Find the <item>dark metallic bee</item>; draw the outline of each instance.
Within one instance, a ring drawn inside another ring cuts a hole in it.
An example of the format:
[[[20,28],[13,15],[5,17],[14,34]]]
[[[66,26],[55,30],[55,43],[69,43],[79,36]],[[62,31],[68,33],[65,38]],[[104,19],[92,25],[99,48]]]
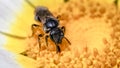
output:
[[[62,39],[65,38],[69,44],[71,44],[69,40],[64,36],[65,28],[64,26],[60,27],[59,26],[59,21],[55,16],[54,18],[53,14],[48,10],[49,9],[43,6],[40,6],[36,7],[30,2],[27,0],[26,0],[28,4],[29,3],[34,9],[35,7],[35,20],[40,22],[40,24],[41,22],[43,26],[43,30],[44,30],[46,34],[49,34],[45,36],[46,45],[48,46],[48,38],[49,36],[51,40],[55,43],[56,47],[56,51],[57,53],[62,51],[61,50],[59,46],[59,44],[63,43],[62,42]],[[32,27],[37,27],[40,25],[34,24],[33,23]],[[39,38],[40,37],[43,35],[39,34]]]
[[[43,6],[40,6],[36,7],[30,2],[27,0],[25,1],[30,4],[34,9],[35,7],[35,20],[39,22],[43,25],[43,31],[46,33],[45,38],[46,44],[48,47],[48,38],[49,36],[51,40],[55,43],[56,47],[56,51],[57,53],[61,52],[61,50],[59,46],[59,44],[63,43],[62,42],[62,39],[65,38],[69,44],[71,44],[69,40],[64,36],[65,28],[64,26],[60,27],[59,26],[59,22],[58,17],[54,17],[52,13],[48,10],[49,9]],[[38,37],[39,47],[41,47],[40,40],[41,37],[43,37],[43,34],[38,34],[40,33],[39,28],[41,28],[41,26],[37,24],[32,24],[31,28],[32,26],[32,33],[33,31],[32,36],[33,38],[33,35],[38,35],[35,37]],[[22,37],[14,35],[0,31],[1,34],[15,38],[20,39],[25,39],[28,37]],[[26,53],[25,52],[27,51],[23,52],[20,54],[26,55]],[[37,28],[39,29],[36,29]]]

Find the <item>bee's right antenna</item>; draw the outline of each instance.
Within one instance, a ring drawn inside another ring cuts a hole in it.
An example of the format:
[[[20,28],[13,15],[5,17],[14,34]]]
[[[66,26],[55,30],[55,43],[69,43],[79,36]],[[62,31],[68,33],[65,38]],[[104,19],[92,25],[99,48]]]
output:
[[[31,7],[36,8],[36,6],[32,4],[29,0],[25,0]]]

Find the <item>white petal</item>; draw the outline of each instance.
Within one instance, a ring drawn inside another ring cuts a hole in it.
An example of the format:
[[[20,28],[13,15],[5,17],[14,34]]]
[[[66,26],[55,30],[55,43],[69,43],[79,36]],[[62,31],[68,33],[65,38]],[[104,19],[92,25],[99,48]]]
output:
[[[7,32],[9,32],[10,27],[12,24],[12,23],[15,19],[17,15],[17,12],[21,10],[22,8],[22,2],[25,0],[0,0],[0,31]],[[6,40],[5,36],[1,34],[0,35],[0,68],[20,68],[19,64],[17,63],[13,54],[7,51],[3,48],[4,43],[5,45]]]

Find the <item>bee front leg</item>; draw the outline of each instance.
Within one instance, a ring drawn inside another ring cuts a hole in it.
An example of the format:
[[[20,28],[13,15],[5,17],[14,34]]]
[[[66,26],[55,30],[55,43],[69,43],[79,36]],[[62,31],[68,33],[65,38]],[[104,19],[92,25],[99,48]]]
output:
[[[40,38],[44,36],[41,34],[39,34],[38,37],[39,48],[41,49],[41,45]]]
[[[46,44],[48,47],[48,37],[50,36],[46,35],[45,38]]]
[[[56,48],[56,53],[60,53],[61,51],[60,46],[56,43],[55,42]]]
[[[37,29],[41,27],[37,24],[32,24],[31,28],[32,32],[32,36],[35,34],[36,30]]]

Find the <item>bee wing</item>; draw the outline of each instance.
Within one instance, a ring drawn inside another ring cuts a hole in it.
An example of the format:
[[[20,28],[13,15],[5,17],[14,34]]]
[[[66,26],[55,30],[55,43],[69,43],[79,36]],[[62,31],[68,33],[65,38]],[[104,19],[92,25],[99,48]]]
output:
[[[0,31],[7,32],[9,32],[10,26],[12,25],[12,21],[14,21],[17,15],[17,12],[21,10],[22,5],[22,1],[24,0],[0,0]],[[0,68],[20,68],[19,64],[16,63],[15,58],[13,54],[4,49],[3,45],[4,45],[6,41],[6,37],[4,35],[0,34]]]

